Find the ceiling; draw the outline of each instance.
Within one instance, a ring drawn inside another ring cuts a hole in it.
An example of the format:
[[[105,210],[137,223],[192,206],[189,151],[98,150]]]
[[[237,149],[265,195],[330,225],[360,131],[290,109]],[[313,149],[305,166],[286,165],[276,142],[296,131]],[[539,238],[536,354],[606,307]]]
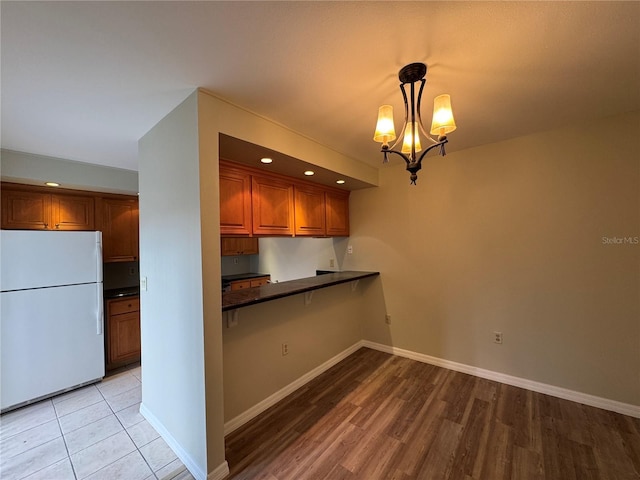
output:
[[[397,70],[409,62],[425,62],[429,67],[423,102],[423,116],[430,119],[432,98],[441,93],[450,93],[459,130],[449,135],[449,152],[572,124],[640,108],[640,2],[206,2],[14,2],[3,0],[0,4],[1,26],[1,148],[123,168],[137,170],[137,140],[199,86],[233,103],[286,126],[337,151],[375,166],[381,166],[380,145],[372,141],[378,105],[391,102],[396,112],[396,128],[401,127],[402,98],[398,88]],[[603,135],[616,135],[603,125]]]

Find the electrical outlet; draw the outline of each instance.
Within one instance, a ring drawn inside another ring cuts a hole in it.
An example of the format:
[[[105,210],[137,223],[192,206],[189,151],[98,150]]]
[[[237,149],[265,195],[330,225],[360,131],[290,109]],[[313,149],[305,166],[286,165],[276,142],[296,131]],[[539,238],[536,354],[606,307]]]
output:
[[[288,355],[289,351],[289,348],[288,343],[282,343],[282,356],[284,356]]]
[[[347,248],[347,253],[349,254],[353,254],[353,248],[350,244]]]
[[[329,267],[333,268],[335,265],[334,259],[333,258],[329,260]]]
[[[385,323],[389,325],[391,324],[391,316],[390,314],[386,314],[385,317]]]
[[[503,334],[504,333],[495,331],[494,334],[494,343],[498,344],[502,344],[503,342]]]

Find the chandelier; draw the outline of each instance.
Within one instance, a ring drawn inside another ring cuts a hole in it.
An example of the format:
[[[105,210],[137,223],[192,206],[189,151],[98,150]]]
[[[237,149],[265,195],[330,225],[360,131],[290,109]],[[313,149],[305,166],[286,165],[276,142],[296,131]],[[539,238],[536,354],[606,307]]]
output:
[[[381,151],[384,155],[383,163],[388,163],[388,154],[392,153],[401,156],[406,162],[406,170],[410,172],[411,184],[416,184],[417,173],[421,168],[421,162],[428,152],[438,147],[442,156],[446,154],[445,145],[448,141],[446,135],[456,129],[451,106],[450,96],[446,94],[440,95],[435,98],[432,124],[428,135],[422,124],[420,109],[422,93],[426,82],[427,65],[421,63],[412,63],[404,67],[399,71],[400,89],[403,96],[405,109],[404,122],[400,137],[391,147],[388,143],[396,139],[393,115],[393,107],[389,105],[379,106],[378,119],[373,141],[382,143]],[[421,144],[420,133],[432,144],[424,149]],[[410,84],[410,105],[405,87]],[[415,88],[418,81],[420,84],[416,102]],[[402,139],[401,151],[395,149]],[[437,136],[436,140],[430,135]]]

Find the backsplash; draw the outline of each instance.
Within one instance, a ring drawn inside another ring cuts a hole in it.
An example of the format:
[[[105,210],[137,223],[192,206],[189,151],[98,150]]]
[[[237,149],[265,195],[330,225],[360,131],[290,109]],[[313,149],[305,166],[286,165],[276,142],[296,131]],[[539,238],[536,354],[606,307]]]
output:
[[[349,241],[348,237],[319,238],[299,237],[292,238],[288,237],[259,238],[260,253],[257,265],[253,266],[253,271],[270,274],[272,282],[279,282],[315,276],[317,270],[323,270],[340,271]],[[333,267],[329,264],[333,259]]]
[[[139,286],[139,262],[135,261],[136,262],[112,262],[103,264],[103,275],[104,289],[107,290],[118,288],[134,287]]]
[[[252,271],[252,265],[257,263],[256,261],[252,262],[252,257],[259,257],[256,255],[241,255],[237,256],[221,256],[221,275],[232,275],[250,272]],[[234,259],[237,259],[237,263],[234,263]]]

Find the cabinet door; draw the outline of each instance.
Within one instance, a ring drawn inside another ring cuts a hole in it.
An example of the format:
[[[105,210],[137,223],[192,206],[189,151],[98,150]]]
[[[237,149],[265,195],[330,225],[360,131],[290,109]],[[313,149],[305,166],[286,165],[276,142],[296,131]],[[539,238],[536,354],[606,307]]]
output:
[[[326,236],[325,191],[308,186],[300,186],[296,185],[294,190],[295,210],[295,236]]]
[[[101,198],[103,245],[103,262],[134,261],[138,259],[138,203],[136,199],[119,199]]]
[[[110,369],[140,360],[141,350],[140,325],[139,298],[130,299],[128,298],[122,299],[108,300],[107,305],[108,315],[107,330],[108,334],[107,339],[107,368]]]
[[[259,252],[259,245],[258,238],[253,237],[251,238],[246,237],[244,238],[238,238],[241,249],[242,255],[257,255]]]
[[[141,351],[140,342],[140,317],[139,312],[131,312],[110,317],[109,322],[109,351],[110,357],[108,363],[113,365],[120,364],[131,363],[139,360]]]
[[[51,228],[51,220],[50,216],[51,206],[51,194],[35,192],[3,189],[1,197],[2,206],[1,221],[1,228],[8,229],[41,230]]]
[[[349,236],[349,192],[329,192],[327,191],[325,195],[326,203],[326,231],[328,236]]]
[[[226,168],[221,165],[219,174],[220,196],[220,227],[221,235],[251,235],[251,178],[249,174]]]
[[[51,217],[53,229],[64,230],[82,231],[95,230],[94,211],[95,211],[94,198],[89,196],[59,195],[56,194],[51,196]]]
[[[293,219],[294,217],[294,205],[293,184],[275,179],[252,176],[252,204],[253,234],[258,235],[293,235],[294,231]]]
[[[254,237],[221,237],[221,256],[251,255],[258,254],[259,250],[258,243],[258,239]]]

